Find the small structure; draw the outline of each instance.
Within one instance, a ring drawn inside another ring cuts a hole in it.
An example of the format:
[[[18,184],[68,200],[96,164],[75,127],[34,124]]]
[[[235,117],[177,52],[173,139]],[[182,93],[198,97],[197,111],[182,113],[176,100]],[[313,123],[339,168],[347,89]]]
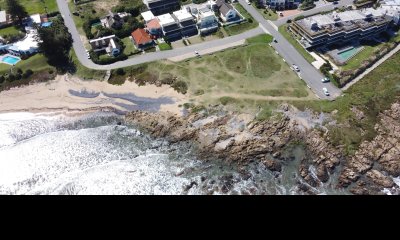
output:
[[[196,24],[195,19],[187,10],[183,9],[178,11],[173,12],[173,16],[175,17],[177,23],[179,23],[180,30],[183,37],[189,37],[198,34],[198,30]]]
[[[157,16],[163,14],[169,13],[177,10],[180,9],[180,1],[178,0],[143,0],[143,2],[153,14]]]
[[[7,16],[6,11],[0,11],[0,26],[2,26],[8,23],[9,23],[8,14]]]
[[[155,17],[151,11],[148,11],[141,13],[142,18],[143,16],[144,21],[146,24],[152,20],[156,18]]]
[[[238,20],[240,18],[238,14],[232,5],[226,2],[224,1],[226,0],[218,0],[216,3],[217,8],[220,14],[221,19],[225,22],[229,22]]]
[[[180,27],[178,23],[171,14],[165,14],[157,17],[158,20],[160,25],[161,25],[162,31],[165,39],[169,41],[173,41],[176,40],[181,39],[181,34]]]
[[[124,23],[124,18],[130,16],[130,14],[125,12],[115,14],[111,12],[109,14],[104,17],[100,19],[100,21],[103,27],[108,28],[112,28],[117,29],[121,28]]]
[[[161,36],[162,34],[162,29],[160,24],[157,18],[156,18],[154,19],[153,19],[146,24],[146,29],[149,33],[149,34],[155,38],[157,38]]]
[[[106,53],[110,56],[118,56],[120,53],[120,47],[117,43],[115,39],[115,35],[111,35],[109,36],[104,37],[100,38],[91,40],[89,42],[94,52],[106,51]]]
[[[137,49],[142,50],[154,46],[154,42],[150,35],[149,35],[144,29],[140,28],[131,33],[132,39]]]

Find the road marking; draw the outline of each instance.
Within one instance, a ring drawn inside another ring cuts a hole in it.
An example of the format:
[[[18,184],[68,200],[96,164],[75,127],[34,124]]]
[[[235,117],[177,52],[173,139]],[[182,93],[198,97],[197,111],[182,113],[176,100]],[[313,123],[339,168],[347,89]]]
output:
[[[260,22],[259,25],[264,32],[268,34],[270,34],[270,33]],[[271,23],[272,23],[272,22],[271,21]]]
[[[285,62],[287,61],[283,58],[281,59]]]
[[[278,27],[272,22],[273,21],[267,20],[270,25],[277,31],[278,31]]]
[[[275,53],[279,55],[279,54],[276,50]]]

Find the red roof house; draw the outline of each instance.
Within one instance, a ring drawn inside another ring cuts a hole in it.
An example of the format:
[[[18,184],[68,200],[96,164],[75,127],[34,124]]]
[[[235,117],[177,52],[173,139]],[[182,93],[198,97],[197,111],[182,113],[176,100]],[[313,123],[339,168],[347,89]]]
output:
[[[153,40],[147,32],[143,29],[140,28],[131,33],[132,37],[134,43],[138,49],[144,49],[153,45],[154,44]]]

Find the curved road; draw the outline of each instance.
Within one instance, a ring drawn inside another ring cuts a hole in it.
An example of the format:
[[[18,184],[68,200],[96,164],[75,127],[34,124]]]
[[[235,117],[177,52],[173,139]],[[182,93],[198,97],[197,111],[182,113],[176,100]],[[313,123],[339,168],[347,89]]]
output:
[[[300,69],[300,76],[320,99],[333,99],[340,95],[341,91],[330,83],[321,84],[322,74],[303,58],[298,52],[276,29],[277,28],[272,22],[265,20],[261,14],[254,8],[243,0],[239,0],[240,4],[251,14],[254,19],[260,23],[259,27],[245,32],[241,34],[185,47],[168,51],[164,51],[149,53],[112,64],[108,65],[99,65],[92,62],[86,55],[86,50],[80,38],[79,33],[73,20],[66,0],[56,0],[61,14],[64,19],[66,25],[71,33],[73,40],[73,47],[78,59],[85,67],[98,70],[110,70],[169,58],[184,55],[192,52],[195,57],[194,51],[200,51],[224,45],[242,40],[261,34],[265,32],[274,36],[278,43],[272,43],[272,45],[288,64],[296,64]],[[322,87],[327,87],[332,96],[326,97],[322,92]],[[312,11],[312,10],[302,13],[304,14]],[[323,10],[319,7],[318,11]],[[346,2],[351,0],[342,0]]]

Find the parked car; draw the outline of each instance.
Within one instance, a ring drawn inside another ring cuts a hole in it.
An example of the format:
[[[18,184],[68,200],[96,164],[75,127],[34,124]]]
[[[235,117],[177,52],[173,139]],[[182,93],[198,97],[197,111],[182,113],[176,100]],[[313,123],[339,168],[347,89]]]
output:
[[[284,16],[282,11],[281,13],[280,11],[279,16],[283,17]]]
[[[324,94],[327,96],[331,95],[330,94],[328,90],[326,90],[328,89],[324,87],[323,89],[322,89]]]
[[[338,1],[334,1],[333,3],[334,5],[338,4]]]
[[[251,2],[248,0],[246,0],[246,3],[249,5],[251,5]]]
[[[325,78],[321,79],[322,83],[325,83],[330,81],[331,80],[327,77],[323,77]]]
[[[274,37],[273,42],[278,43],[278,42]]]
[[[292,67],[292,69],[298,72],[300,71],[299,67],[297,65],[293,64]]]

